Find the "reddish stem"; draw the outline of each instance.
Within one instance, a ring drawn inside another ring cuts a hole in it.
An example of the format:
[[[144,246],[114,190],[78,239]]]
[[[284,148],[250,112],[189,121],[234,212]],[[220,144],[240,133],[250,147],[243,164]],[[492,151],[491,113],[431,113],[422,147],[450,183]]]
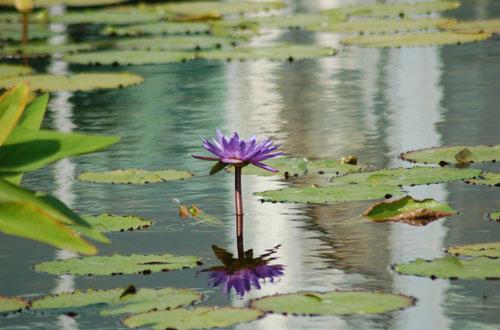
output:
[[[29,26],[29,13],[27,12],[23,12],[22,15],[22,22],[23,26],[22,35],[22,46],[26,46],[28,42]]]
[[[241,179],[242,167],[238,166],[235,166],[235,194],[236,216],[236,229],[237,241],[238,255],[240,259],[244,256],[243,245],[243,207],[241,185]]]

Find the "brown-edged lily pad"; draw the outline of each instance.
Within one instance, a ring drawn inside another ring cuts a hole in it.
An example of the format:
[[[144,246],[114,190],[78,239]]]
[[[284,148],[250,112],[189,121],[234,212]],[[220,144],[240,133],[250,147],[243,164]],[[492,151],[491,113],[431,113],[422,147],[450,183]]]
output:
[[[151,227],[154,221],[149,220],[136,216],[123,216],[105,213],[100,215],[94,216],[84,216],[85,220],[95,229],[103,233],[107,232],[128,231],[139,230]]]
[[[0,296],[0,312],[1,314],[5,313],[14,312],[21,310],[27,307],[28,306],[28,302],[20,298],[16,297],[10,297]]]
[[[78,175],[77,180],[84,182],[100,183],[123,184],[144,184],[165,182],[169,181],[184,180],[193,177],[192,173],[188,171],[170,170],[149,171],[140,169],[126,169],[124,170],[115,170],[107,172],[88,172]]]
[[[381,202],[374,205],[363,214],[376,222],[393,221],[398,221],[407,223],[413,225],[420,226],[425,225],[437,219],[455,214],[455,211],[445,204],[436,201],[432,199],[416,200],[409,196],[406,196],[400,199],[392,201]]]
[[[496,33],[496,34],[500,33],[500,19],[495,19],[484,20],[470,21],[463,21],[456,23],[458,24],[443,23],[440,27],[444,29],[450,30],[454,32],[471,33],[477,33],[481,32],[492,33]]]
[[[401,154],[400,157],[405,160],[412,162],[428,164],[437,164],[444,165],[462,162],[472,162],[476,163],[485,162],[495,162],[496,160],[500,160],[500,145],[494,145],[490,146],[486,145],[481,145],[477,146],[459,146],[445,147],[421,149],[419,150],[406,152]]]

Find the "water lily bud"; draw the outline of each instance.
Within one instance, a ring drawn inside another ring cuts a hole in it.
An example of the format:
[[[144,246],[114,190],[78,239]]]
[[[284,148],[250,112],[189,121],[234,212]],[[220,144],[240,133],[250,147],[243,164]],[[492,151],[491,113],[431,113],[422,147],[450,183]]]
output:
[[[32,10],[34,6],[33,1],[34,0],[15,0],[15,6],[18,11],[23,12],[28,12]]]

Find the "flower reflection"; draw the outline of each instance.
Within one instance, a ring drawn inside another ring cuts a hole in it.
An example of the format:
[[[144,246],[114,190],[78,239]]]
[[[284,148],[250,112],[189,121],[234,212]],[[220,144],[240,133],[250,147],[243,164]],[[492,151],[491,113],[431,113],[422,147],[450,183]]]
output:
[[[253,249],[245,251],[243,255],[237,258],[233,258],[233,254],[223,249],[213,245],[212,248],[217,258],[221,261],[223,265],[216,266],[206,270],[209,274],[209,285],[213,287],[220,287],[223,293],[229,295],[233,289],[238,295],[243,296],[253,288],[257,290],[261,288],[260,282],[268,280],[272,283],[277,278],[284,274],[284,266],[280,264],[270,265],[268,264],[277,258],[273,256],[279,247],[278,245],[272,249],[267,250],[267,253],[255,258],[253,256]]]

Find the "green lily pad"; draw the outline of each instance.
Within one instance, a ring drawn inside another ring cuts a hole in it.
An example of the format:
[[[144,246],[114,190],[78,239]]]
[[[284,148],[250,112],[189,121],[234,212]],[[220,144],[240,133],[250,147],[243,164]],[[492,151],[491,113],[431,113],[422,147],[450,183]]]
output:
[[[476,184],[500,187],[500,172],[483,172],[485,173],[481,173],[479,177],[469,180],[466,181],[466,183],[476,185]]]
[[[411,168],[404,168],[384,169],[375,171],[356,173],[332,178],[331,182],[334,184],[354,184],[375,185],[382,184],[387,185],[402,186],[417,185],[447,182],[451,181],[468,179],[476,177],[481,173],[480,170],[472,169],[424,167],[415,167]]]
[[[495,212],[491,212],[488,214],[488,218],[491,220],[495,220],[494,221],[500,222],[500,211],[493,211]]]
[[[38,263],[35,267],[35,271],[48,273],[56,275],[66,274],[83,276],[88,275],[111,275],[134,274],[138,273],[149,274],[152,272],[169,271],[192,268],[198,265],[200,261],[198,257],[192,256],[176,256],[171,254],[155,255],[139,255],[135,254],[126,256],[115,254],[111,256],[100,256],[80,258],[74,258]]]
[[[427,33],[400,34],[380,35],[368,35],[344,38],[341,42],[347,45],[356,45],[364,47],[382,48],[405,47],[421,47],[437,45],[454,45],[466,43],[483,41],[491,37],[491,33],[474,33],[468,34],[464,33],[442,32],[431,32]]]
[[[264,47],[253,47],[245,46],[228,49],[208,50],[197,53],[197,57],[209,60],[287,60],[291,61],[296,60],[318,58],[327,57],[335,55],[335,50],[331,48],[306,45],[290,45],[285,44],[281,45]]]
[[[414,151],[405,152],[400,155],[401,158],[408,161],[427,164],[438,164],[445,165],[449,163],[453,164],[458,163],[457,156],[459,153],[466,149],[470,151],[471,155],[470,161],[475,163],[484,162],[493,162],[500,159],[500,145],[489,146],[485,145],[481,145],[477,146],[460,146],[446,147],[422,149]]]
[[[32,68],[28,67],[29,66],[20,65],[0,64],[0,77],[1,79],[10,77],[14,76],[18,76],[27,75],[33,72]]]
[[[221,308],[207,307],[199,307],[191,310],[185,309],[177,309],[165,311],[157,311],[135,315],[126,318],[122,323],[131,328],[150,326],[154,329],[176,329],[180,330],[195,329],[225,328],[238,324],[253,321],[263,316],[263,313],[254,309],[225,307]]]
[[[451,254],[456,255],[475,257],[487,257],[496,258],[500,257],[500,242],[493,243],[484,243],[468,245],[456,246],[451,247],[447,249],[447,252]]]
[[[0,40],[9,41],[13,41],[17,42],[22,40],[22,29],[20,23],[6,23],[0,22]],[[46,39],[54,35],[54,33],[50,31],[46,25],[41,24],[37,24],[31,23],[29,27],[29,32],[28,36],[30,41],[31,40]]]
[[[415,301],[413,298],[401,295],[389,294],[378,292],[348,291],[332,291],[328,292],[303,292],[270,296],[251,301],[251,307],[267,312],[298,315],[330,316],[339,315],[370,314],[378,314],[403,309],[412,306]]]
[[[144,219],[137,216],[122,216],[111,214],[103,214],[95,216],[88,216],[84,217],[87,222],[95,229],[101,232],[111,232],[131,230],[139,230],[150,227],[153,223],[153,221]]]
[[[49,7],[57,5],[64,5],[68,7],[78,7],[97,6],[101,6],[115,4],[125,2],[128,0],[34,0],[35,7]],[[14,0],[0,0],[0,6],[14,6]]]
[[[60,23],[69,25],[76,24],[107,24],[118,25],[135,24],[161,21],[165,15],[158,12],[147,12],[143,11],[127,12],[116,12],[100,10],[93,10],[91,11],[86,11],[68,12],[58,16],[51,17],[50,21],[54,23]]]
[[[458,257],[449,257],[441,258],[428,261],[422,259],[418,259],[412,262],[404,264],[397,264],[393,266],[394,270],[401,274],[421,276],[434,278],[463,279],[495,279],[500,278],[500,259],[494,259],[483,257],[468,259],[459,259]]]
[[[115,43],[115,47],[120,49],[135,50],[188,50],[192,51],[204,49],[219,48],[223,46],[229,46],[235,43],[235,40],[228,38],[206,35],[199,36],[181,36],[159,37],[152,37],[128,39],[120,40]]]
[[[440,203],[432,199],[416,200],[409,196],[406,196],[400,199],[392,201],[378,203],[369,208],[364,214],[366,216],[377,222],[390,221],[400,221],[415,225],[425,225],[439,218],[449,216],[455,214],[454,210],[446,204]]]
[[[28,302],[20,298],[14,297],[10,297],[0,296],[0,313],[5,313],[18,311],[23,309],[27,307],[28,306]]]
[[[121,73],[81,73],[68,76],[58,75],[42,74],[8,78],[0,80],[0,88],[9,88],[14,86],[21,82],[26,81],[30,83],[32,90],[53,92],[58,91],[89,91],[99,89],[108,89],[121,88],[139,84],[145,81],[141,76],[134,74],[123,72]]]
[[[154,23],[131,25],[120,27],[107,26],[103,31],[103,34],[108,35],[129,36],[152,35],[193,34],[204,34],[210,32],[210,25],[204,22],[158,22]]]
[[[88,172],[80,174],[77,178],[79,181],[97,183],[128,184],[144,184],[155,183],[188,179],[194,176],[192,173],[188,171],[169,170],[151,171],[136,169],[128,169],[124,170],[115,170],[107,172]]]
[[[403,193],[395,186],[381,185],[372,186],[366,185],[334,185],[323,187],[292,187],[276,190],[272,190],[255,193],[254,195],[262,196],[263,201],[314,204],[327,204],[352,201],[360,201],[378,199],[382,199],[385,197],[399,196]]]
[[[82,51],[86,51],[94,49],[94,45],[87,43],[80,43],[76,44],[63,44],[59,45],[37,44],[30,44],[26,46],[7,46],[1,49],[0,51],[3,56],[29,56],[36,57],[47,56],[56,53],[74,53]]]
[[[476,33],[481,32],[492,33],[496,33],[496,34],[500,33],[500,19],[492,19],[488,20],[468,21],[459,22],[456,24],[444,24],[440,27],[454,32],[463,32]]]
[[[134,314],[146,312],[153,310],[161,310],[175,308],[190,304],[201,299],[202,295],[192,290],[188,289],[167,288],[157,289],[142,288],[137,290],[132,286],[126,289],[122,288],[103,290],[96,290],[90,289],[86,291],[78,291],[43,297],[32,302],[31,309],[35,310],[58,309],[66,310],[94,305],[107,305],[107,308],[101,311],[102,315]]]
[[[341,7],[324,11],[326,13],[333,15],[360,16],[371,17],[403,17],[448,11],[456,9],[460,6],[460,3],[456,1],[426,1],[428,2],[406,3],[393,3],[381,4],[361,5]]]
[[[133,50],[117,50],[113,51],[92,52],[70,55],[64,57],[65,61],[76,64],[91,65],[134,65],[161,64],[183,62],[194,58],[194,52],[170,51],[155,51]]]
[[[156,5],[153,7],[157,10],[163,10],[170,13],[181,16],[205,16],[214,17],[227,15],[248,13],[274,10],[283,8],[286,5],[281,1],[229,1],[225,2],[215,1],[186,1],[182,2],[172,2],[164,4]]]

